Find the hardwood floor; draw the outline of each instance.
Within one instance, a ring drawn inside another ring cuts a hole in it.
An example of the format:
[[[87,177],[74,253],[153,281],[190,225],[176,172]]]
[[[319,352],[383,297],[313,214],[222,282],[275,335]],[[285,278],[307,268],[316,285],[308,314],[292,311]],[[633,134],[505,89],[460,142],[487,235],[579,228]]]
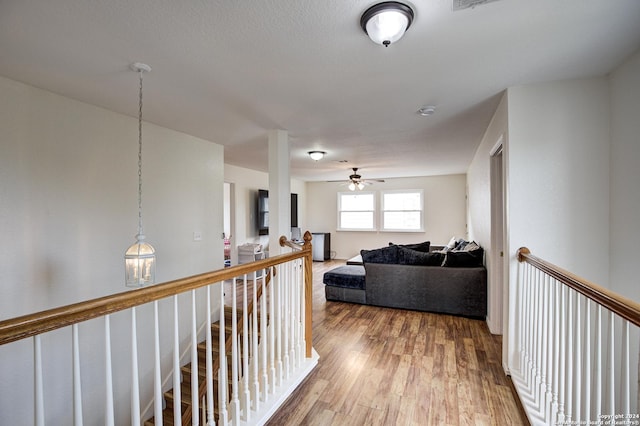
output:
[[[325,301],[322,273],[344,263],[340,261],[314,263],[314,280],[313,345],[321,357],[318,366],[267,424],[272,425],[517,425],[528,424],[517,403],[509,381],[501,366],[501,337],[490,335],[485,322],[459,317]]]

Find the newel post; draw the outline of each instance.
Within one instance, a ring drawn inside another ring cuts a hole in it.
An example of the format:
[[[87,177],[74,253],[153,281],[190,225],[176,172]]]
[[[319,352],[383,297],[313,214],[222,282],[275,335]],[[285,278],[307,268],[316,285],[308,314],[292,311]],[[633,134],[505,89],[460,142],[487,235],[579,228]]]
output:
[[[526,247],[522,247],[517,250],[517,258],[519,262],[524,262],[526,258],[527,257],[525,256],[530,254],[530,250]]]
[[[305,331],[306,353],[306,357],[309,358],[312,356],[312,319],[313,285],[312,256],[312,236],[310,232],[306,231],[303,237],[304,242],[302,250],[304,253],[304,268],[305,274],[304,278],[305,284]]]

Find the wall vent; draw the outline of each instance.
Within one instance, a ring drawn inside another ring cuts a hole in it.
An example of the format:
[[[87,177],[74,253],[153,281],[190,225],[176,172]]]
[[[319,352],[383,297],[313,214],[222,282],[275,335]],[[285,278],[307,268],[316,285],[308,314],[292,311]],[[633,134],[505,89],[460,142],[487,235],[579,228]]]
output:
[[[452,9],[453,11],[457,11],[470,8],[474,8],[477,6],[483,5],[487,3],[493,2],[498,0],[453,0]]]

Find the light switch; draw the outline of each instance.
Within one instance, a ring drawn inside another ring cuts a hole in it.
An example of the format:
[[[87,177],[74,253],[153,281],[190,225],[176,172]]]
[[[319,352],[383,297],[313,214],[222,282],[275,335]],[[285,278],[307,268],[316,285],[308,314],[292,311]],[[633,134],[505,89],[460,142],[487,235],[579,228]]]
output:
[[[202,241],[202,236],[201,232],[195,231],[193,233],[193,241]]]

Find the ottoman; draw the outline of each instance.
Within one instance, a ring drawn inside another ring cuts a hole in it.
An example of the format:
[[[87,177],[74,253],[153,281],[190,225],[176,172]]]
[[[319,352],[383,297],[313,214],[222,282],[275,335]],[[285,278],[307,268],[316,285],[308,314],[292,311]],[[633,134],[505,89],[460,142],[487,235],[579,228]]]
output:
[[[323,277],[323,282],[325,285],[325,296],[327,301],[339,301],[355,303],[366,304],[365,281],[365,270],[363,265],[345,265],[333,269],[325,273]]]

